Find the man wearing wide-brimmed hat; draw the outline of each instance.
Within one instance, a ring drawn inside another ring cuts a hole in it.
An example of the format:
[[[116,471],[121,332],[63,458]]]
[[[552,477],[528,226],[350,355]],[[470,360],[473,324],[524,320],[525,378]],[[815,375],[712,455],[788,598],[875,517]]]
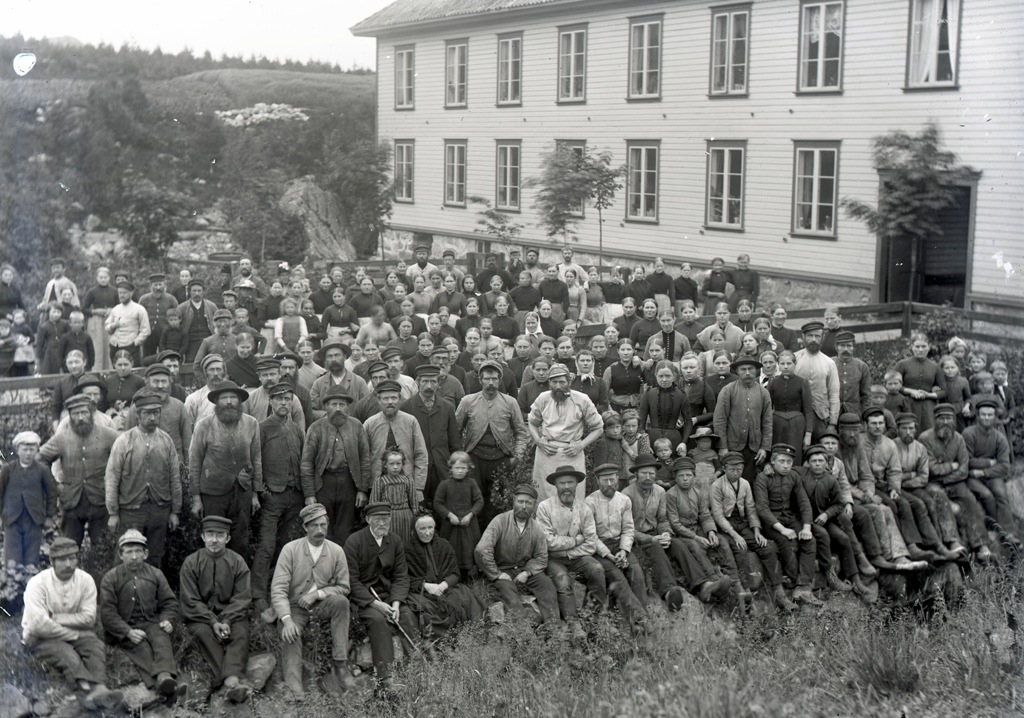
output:
[[[233,532],[229,547],[248,560],[251,555],[249,544],[249,522],[251,514],[259,508],[259,501],[253,489],[262,485],[263,479],[259,426],[257,420],[243,412],[242,405],[248,397],[248,392],[228,380],[214,386],[207,395],[207,400],[214,405],[214,414],[199,420],[195,427],[189,457],[189,474],[192,484],[192,513],[197,516],[204,514],[223,516],[233,521]]]
[[[328,371],[315,380],[310,387],[310,399],[313,416],[318,419],[324,416],[323,397],[329,388],[338,386],[355,401],[359,401],[371,393],[364,379],[347,369],[346,362],[351,356],[352,350],[348,343],[339,338],[326,340],[317,354],[319,363]]]
[[[714,414],[714,431],[723,440],[719,455],[723,456],[729,451],[737,451],[743,454],[746,462],[744,473],[752,477],[761,465],[766,461],[772,444],[773,430],[772,404],[768,391],[756,381],[762,364],[751,357],[741,357],[732,363],[732,370],[739,376],[739,380],[725,386],[719,393]]]
[[[123,693],[107,689],[105,646],[96,633],[97,617],[97,590],[95,582],[90,574],[78,568],[78,546],[70,538],[58,537],[50,545],[51,567],[32,577],[27,583],[24,594],[25,607],[22,618],[22,640],[30,653],[44,664],[58,668],[71,685],[83,708],[90,710],[102,709],[116,712],[122,705]]]

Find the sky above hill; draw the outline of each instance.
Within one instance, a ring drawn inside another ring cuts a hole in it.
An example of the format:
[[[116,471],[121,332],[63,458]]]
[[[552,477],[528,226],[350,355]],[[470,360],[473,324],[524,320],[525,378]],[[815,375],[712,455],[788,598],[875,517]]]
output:
[[[157,2],[133,0],[102,0],[98,3],[69,0],[0,0],[0,34],[10,36],[19,33],[27,37],[72,37],[84,43],[96,44],[103,42],[118,47],[125,43],[147,49],[159,47],[166,52],[176,53],[187,47],[196,55],[208,50],[215,57],[222,55],[264,55],[271,59],[307,61],[311,59],[335,63],[346,69],[356,65],[375,69],[374,39],[353,37],[348,28],[389,4],[394,0],[180,0]]]

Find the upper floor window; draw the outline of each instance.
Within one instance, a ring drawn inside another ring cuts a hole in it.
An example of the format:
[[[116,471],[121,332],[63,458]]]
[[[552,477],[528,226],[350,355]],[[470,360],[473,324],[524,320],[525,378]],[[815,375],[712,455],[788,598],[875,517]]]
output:
[[[799,90],[806,91],[839,90],[841,86],[841,72],[844,4],[841,0],[836,2],[812,2],[803,4],[801,10]]]
[[[410,47],[395,48],[395,109],[410,109],[414,107],[414,85],[415,71],[414,48]]]
[[[959,35],[960,0],[911,0],[911,15],[907,83],[909,87],[935,87],[952,86],[956,84]]]
[[[412,202],[414,198],[414,140],[396,140],[394,146],[394,184],[395,200],[399,202]]]
[[[628,142],[628,175],[626,191],[627,195],[626,219],[657,222],[658,177],[660,143],[648,141]]]
[[[467,102],[468,48],[468,43],[465,39],[446,42],[445,87],[445,107],[465,107]]]
[[[501,105],[516,105],[521,104],[522,58],[522,34],[503,36],[498,38],[498,72],[497,103]]]
[[[837,143],[806,143],[795,146],[793,233],[815,235],[834,237],[836,233],[836,219],[839,147]]]
[[[711,95],[747,94],[747,86],[749,42],[749,26],[750,12],[745,6],[743,9],[729,8],[712,9],[712,16]]]
[[[465,140],[450,140],[445,142],[445,165],[444,188],[444,201],[446,205],[466,206],[466,198],[467,144]]]
[[[585,101],[586,79],[586,62],[587,28],[576,27],[559,29],[558,99],[560,101]]]
[[[745,143],[727,142],[709,142],[707,157],[707,202],[706,225],[738,230],[743,228],[744,174]]]
[[[520,210],[520,168],[521,146],[520,141],[498,141],[497,146],[496,169],[496,205],[497,209],[514,210]]]
[[[649,18],[632,20],[630,27],[629,86],[629,97],[633,99],[640,98],[656,98],[660,96],[662,31],[662,20]]]

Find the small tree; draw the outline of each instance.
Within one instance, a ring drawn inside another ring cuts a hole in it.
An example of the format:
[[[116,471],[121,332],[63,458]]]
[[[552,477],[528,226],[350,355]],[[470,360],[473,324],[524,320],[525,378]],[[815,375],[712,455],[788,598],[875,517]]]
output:
[[[476,223],[483,228],[474,231],[491,235],[503,245],[507,255],[511,244],[523,229],[523,225],[513,221],[512,217],[507,213],[493,207],[489,200],[480,196],[469,196],[468,201],[473,204],[483,206],[478,212],[479,218]]]
[[[930,122],[918,136],[896,131],[874,139],[874,165],[880,176],[881,184],[877,208],[856,199],[844,197],[840,203],[851,218],[865,222],[869,229],[890,242],[911,242],[910,297],[914,297],[914,284],[916,277],[920,244],[930,237],[944,234],[940,219],[942,211],[958,203],[958,187],[976,178],[977,172],[968,166],[959,165],[956,154],[942,149],[938,128]]]

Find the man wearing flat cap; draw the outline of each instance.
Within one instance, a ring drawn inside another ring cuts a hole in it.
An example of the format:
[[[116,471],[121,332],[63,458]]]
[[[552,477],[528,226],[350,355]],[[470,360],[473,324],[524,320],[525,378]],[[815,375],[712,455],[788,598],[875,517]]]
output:
[[[250,392],[242,407],[243,411],[260,422],[272,414],[272,410],[269,391],[273,387],[281,382],[281,360],[275,357],[265,356],[257,359],[256,368],[260,386]],[[293,393],[289,410],[289,419],[298,425],[303,434],[306,428],[305,418],[300,401]]]
[[[528,427],[536,447],[533,476],[533,481],[539,488],[540,495],[545,499],[555,496],[551,484],[545,480],[556,467],[569,464],[582,473],[585,466],[584,450],[602,437],[603,422],[595,406],[585,394],[569,389],[570,379],[568,370],[562,364],[554,364],[549,371],[547,379],[549,390],[540,394],[534,403],[529,415]],[[585,487],[581,485],[577,487],[577,498],[581,503],[585,497]]]
[[[1002,406],[997,398],[984,396],[972,402],[976,413],[976,423],[964,430],[963,437],[969,457],[968,474],[968,485],[978,498],[1003,541],[1016,549],[1020,549],[1021,543],[1015,532],[1015,524],[1005,484],[1010,477],[1012,456],[1006,436],[997,425],[997,412]]]
[[[140,297],[139,304],[146,310],[150,323],[150,334],[143,346],[143,353],[147,356],[155,354],[157,350],[158,341],[163,330],[168,327],[167,314],[169,310],[178,306],[177,298],[166,292],[166,276],[161,273],[155,273],[148,276],[150,291]]]
[[[426,244],[419,244],[414,247],[413,253],[414,257],[414,262],[409,264],[406,269],[405,274],[411,284],[416,276],[422,275],[424,279],[428,279],[431,273],[439,269],[428,261],[430,249]]]
[[[44,664],[57,668],[71,685],[83,708],[93,710],[117,711],[123,703],[123,693],[107,689],[105,647],[97,634],[97,590],[95,582],[90,574],[78,568],[78,545],[70,538],[58,537],[50,544],[50,567],[32,577],[25,586],[22,622],[22,640],[29,653]]]
[[[474,551],[476,565],[492,585],[506,609],[521,615],[535,615],[522,605],[520,596],[524,590],[536,597],[540,623],[554,624],[559,621],[559,610],[555,586],[545,572],[548,560],[547,541],[542,529],[533,517],[538,495],[536,488],[530,484],[518,484],[513,491],[512,509],[496,516],[488,525]]]
[[[209,354],[202,360],[202,368],[205,384],[188,395],[185,402],[185,408],[194,429],[199,419],[212,415],[214,406],[207,399],[209,392],[226,378],[226,364],[224,358],[218,354]]]
[[[192,489],[192,513],[197,517],[206,514],[222,516],[234,522],[229,547],[249,561],[251,555],[249,541],[249,523],[251,514],[259,509],[259,500],[254,490],[263,485],[263,477],[259,427],[257,420],[243,412],[242,405],[248,397],[248,392],[228,380],[217,385],[208,393],[207,400],[214,405],[214,414],[200,419],[195,426],[189,457],[189,473]]]
[[[813,321],[802,325],[802,332],[804,347],[795,353],[796,365],[794,373],[806,379],[810,386],[814,413],[813,426],[809,427],[813,442],[819,441],[821,432],[827,428],[836,429],[840,410],[840,382],[838,369],[834,360],[820,351],[825,328],[823,322]]]
[[[314,417],[318,419],[324,416],[323,397],[330,387],[340,387],[344,393],[352,397],[352,401],[358,401],[369,395],[370,389],[362,378],[347,369],[346,362],[351,356],[352,351],[350,345],[341,339],[328,339],[323,345],[317,354],[320,364],[326,368],[327,372],[315,380],[310,388],[310,401]]]
[[[118,351],[125,350],[133,355],[133,365],[140,366],[142,362],[142,348],[150,333],[150,321],[145,308],[133,300],[134,285],[126,280],[117,283],[117,290],[119,303],[110,310],[105,320],[105,328],[110,337],[110,354],[111,360]]]
[[[302,678],[302,633],[311,619],[330,624],[334,684],[341,683],[339,690],[350,688],[354,682],[347,667],[350,612],[350,574],[348,561],[343,547],[328,539],[328,517],[326,507],[312,502],[299,513],[306,536],[286,543],[276,564],[270,591],[270,599],[281,633],[281,655],[285,684],[295,699],[302,700],[305,694]]]
[[[187,338],[184,361],[189,364],[194,361],[198,350],[204,339],[211,335],[215,325],[214,316],[218,308],[213,302],[205,298],[205,285],[201,279],[194,278],[189,281],[187,286],[188,294],[187,300],[178,306],[181,313],[181,330]]]
[[[312,424],[306,434],[300,462],[301,488],[306,505],[317,502],[324,506],[328,517],[328,537],[337,544],[343,545],[355,525],[356,509],[364,506],[367,502],[372,482],[370,444],[362,423],[347,414],[353,400],[342,385],[328,387],[322,401],[326,414]]]
[[[406,603],[410,585],[404,548],[400,540],[390,532],[391,508],[389,503],[376,502],[366,506],[364,512],[368,526],[352,534],[345,542],[345,553],[351,573],[351,599],[360,620],[364,622],[369,636],[378,691],[386,691],[394,656],[392,625],[403,639],[403,646],[408,654],[415,649],[407,640],[420,634],[415,614]],[[400,625],[404,632],[397,630]]]
[[[164,365],[170,371],[171,383],[170,395],[183,403],[186,401],[188,394],[180,383],[180,372],[182,359],[182,355],[177,351],[173,349],[166,349],[159,352],[155,357],[155,362]]]
[[[298,400],[306,422],[307,429],[315,420],[313,416],[310,393],[298,380],[298,372],[303,363],[303,359],[292,351],[276,353],[273,357],[280,362],[280,381],[291,384],[295,396]]]
[[[181,567],[179,589],[182,615],[187,629],[194,637],[214,676],[211,687],[214,691],[223,688],[227,698],[234,703],[247,701],[252,691],[243,681],[249,650],[249,612],[252,600],[249,568],[239,554],[227,548],[231,533],[231,521],[221,516],[207,515],[202,520],[201,538],[205,546],[187,557]]]
[[[418,423],[425,441],[428,458],[428,470],[424,493],[424,498],[428,506],[432,506],[435,492],[440,483],[449,477],[448,460],[452,452],[462,450],[462,436],[457,423],[455,405],[437,395],[437,390],[440,374],[439,368],[431,364],[417,366],[416,379],[419,391],[415,396],[400,405],[402,411],[414,417]]]
[[[60,491],[60,501],[63,511],[62,533],[76,543],[80,547],[87,527],[93,547],[99,545],[109,517],[105,505],[105,480],[106,466],[115,442],[120,434],[112,428],[95,424],[95,407],[91,399],[83,394],[76,394],[64,402],[70,417],[40,449],[39,460],[50,466],[59,459],[61,463],[63,478]]]
[[[372,416],[380,412],[380,403],[376,393],[376,387],[382,383],[389,380],[388,367],[385,362],[378,360],[367,364],[366,378],[371,389],[371,393],[361,400],[353,404],[349,414],[363,423]]]
[[[433,349],[430,359],[430,364],[438,369],[438,386],[436,392],[437,396],[450,402],[453,408],[457,408],[459,404],[466,394],[466,390],[464,386],[465,374],[461,367],[457,367],[458,371],[463,373],[461,380],[452,373],[451,352],[447,346],[439,345]],[[458,340],[452,339],[457,344]]]
[[[146,388],[152,393],[158,395],[162,399],[159,427],[170,436],[174,444],[179,460],[183,463],[187,460],[192,434],[192,422],[183,403],[170,395],[171,381],[170,370],[162,364],[151,364],[145,371]],[[138,424],[138,410],[132,405],[125,422],[125,428],[130,429]]]
[[[855,340],[855,334],[847,330],[839,330],[835,335],[836,356],[834,360],[838,372],[840,387],[840,398],[841,412],[860,413],[869,403],[872,380],[870,369],[864,361],[854,356]]]
[[[739,380],[726,385],[719,393],[713,419],[715,434],[722,438],[722,446],[719,452],[722,457],[731,450],[743,454],[745,461],[744,474],[753,477],[767,459],[773,438],[773,423],[772,402],[767,389],[758,382],[761,363],[750,357],[741,357],[732,363],[732,370],[739,376]]]
[[[370,448],[370,478],[385,475],[384,460],[386,452],[395,448],[402,453],[405,459],[405,464],[413,479],[417,494],[418,501],[422,502],[427,479],[429,457],[424,436],[417,419],[400,409],[401,388],[397,382],[389,381],[381,384],[377,387],[376,392],[381,405],[381,411],[367,420],[364,425]]]
[[[233,317],[229,311],[224,309],[216,309],[213,316],[213,332],[201,340],[193,360],[193,369],[197,381],[204,379],[202,371],[203,360],[207,355],[214,354],[221,355],[226,362],[235,356],[237,336],[231,332]]]
[[[403,373],[404,363],[402,356],[401,350],[393,346],[384,347],[380,352],[380,359],[386,363],[388,367],[388,378],[401,386],[401,401],[409,399],[417,393],[417,386],[413,378]]]
[[[148,541],[148,559],[152,565],[159,566],[165,550],[167,531],[177,529],[182,503],[182,488],[178,455],[171,437],[159,427],[163,397],[143,388],[133,397],[133,405],[138,413],[138,425],[122,433],[114,443],[106,468],[105,483],[105,501],[108,514],[108,528],[112,531],[136,528]]]
[[[121,562],[106,573],[101,580],[99,608],[107,644],[122,649],[135,666],[140,678],[146,686],[164,697],[166,706],[172,707],[187,692],[187,685],[175,679],[178,673],[170,635],[179,616],[179,604],[162,571],[146,562],[149,553],[146,536],[134,529],[127,529],[118,540],[118,549]]]

